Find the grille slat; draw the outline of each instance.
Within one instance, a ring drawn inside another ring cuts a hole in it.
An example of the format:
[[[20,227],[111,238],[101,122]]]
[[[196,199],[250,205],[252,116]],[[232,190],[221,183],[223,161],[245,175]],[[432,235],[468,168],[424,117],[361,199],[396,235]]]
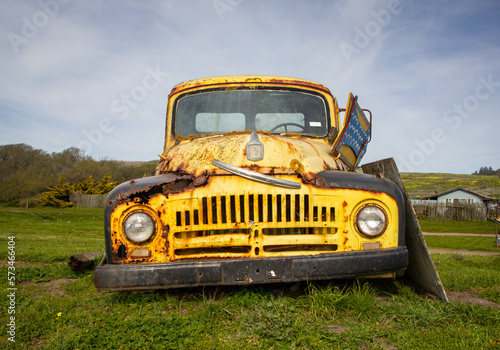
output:
[[[240,206],[239,204],[240,218],[240,222],[245,222],[245,199],[244,195],[240,195],[239,198],[240,199],[239,202]]]
[[[206,197],[202,198],[202,210],[203,224],[207,225],[208,223],[208,201]]]
[[[277,222],[281,222],[282,220],[282,195],[277,195],[276,204],[277,208],[277,212],[276,219],[277,217]]]
[[[285,197],[285,201],[286,221],[289,222],[291,221],[291,209],[292,205],[291,200],[291,195],[287,194]]]
[[[295,195],[295,221],[298,222],[300,221],[300,195]]]
[[[221,205],[220,217],[221,223],[225,224],[226,223],[228,222],[227,217],[227,213],[226,198],[225,196],[221,196],[220,199],[221,202],[220,207]]]
[[[219,212],[217,209],[217,197],[212,197],[211,200],[212,205],[211,206],[211,221],[213,224],[217,224],[218,222],[218,216]]]
[[[309,212],[310,208],[309,203],[309,195],[305,195],[304,198],[304,221],[309,221]]]
[[[249,220],[251,221],[255,221],[255,215],[254,217],[255,210],[254,195],[249,195],[248,198],[248,204]]]
[[[232,223],[236,223],[236,213],[237,211],[236,206],[236,202],[234,194],[233,196],[230,196],[230,203],[231,217],[231,221]]]
[[[258,196],[258,221],[260,222],[264,222],[264,203],[263,196],[264,195],[260,194]]]
[[[267,198],[268,214],[268,222],[273,222],[273,215],[274,217],[273,208],[273,196],[269,194],[268,196],[267,194]]]

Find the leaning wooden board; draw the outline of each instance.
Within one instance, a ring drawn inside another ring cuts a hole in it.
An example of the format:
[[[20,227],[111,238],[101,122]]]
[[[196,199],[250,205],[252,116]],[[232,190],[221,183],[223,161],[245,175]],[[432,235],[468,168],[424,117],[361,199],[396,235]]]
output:
[[[406,230],[406,243],[409,254],[409,264],[405,276],[422,292],[434,295],[444,301],[448,301],[446,293],[434,265],[424,239],[419,223],[411,205],[411,203],[395,162],[393,158],[390,158],[363,165],[362,169],[364,173],[384,177],[392,181],[399,187],[403,194],[405,204]]]

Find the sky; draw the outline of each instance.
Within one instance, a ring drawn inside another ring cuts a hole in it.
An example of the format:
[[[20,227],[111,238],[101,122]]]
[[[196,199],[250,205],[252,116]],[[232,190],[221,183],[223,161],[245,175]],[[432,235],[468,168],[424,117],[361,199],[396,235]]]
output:
[[[361,164],[393,156],[401,172],[423,172],[469,174],[484,166],[500,169],[500,1],[494,0],[362,0],[183,0],[117,1],[39,0],[35,1],[1,0],[0,8],[0,145],[24,143],[51,153],[76,146],[95,159],[142,161],[158,159],[163,150],[167,96],[175,84],[188,80],[221,75],[258,74],[303,78],[321,83],[329,88],[343,108],[350,92],[358,96],[358,103],[373,113],[373,136]]]

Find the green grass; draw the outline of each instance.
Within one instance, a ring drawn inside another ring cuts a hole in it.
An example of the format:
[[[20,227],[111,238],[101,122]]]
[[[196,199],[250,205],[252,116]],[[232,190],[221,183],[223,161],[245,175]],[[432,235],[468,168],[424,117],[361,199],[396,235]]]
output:
[[[495,223],[491,221],[485,221],[481,220],[475,221],[458,221],[435,219],[419,219],[418,221],[423,232],[443,232],[466,233],[484,233],[495,234]],[[500,234],[500,224],[498,228]]]
[[[66,261],[70,254],[103,249],[102,216],[99,210],[78,209],[61,209],[0,210],[1,256],[3,261],[0,284],[4,292],[0,294],[0,348],[36,349],[359,349],[381,349],[395,346],[400,349],[491,349],[500,347],[500,311],[496,309],[453,302],[447,303],[432,300],[416,293],[403,279],[389,280],[344,281],[238,287],[219,287],[139,292],[97,292],[92,283],[92,272],[75,273],[69,270]],[[500,303],[500,258],[440,254],[433,256],[443,283],[448,290],[475,292],[484,297]],[[16,236],[16,345],[9,344],[7,331],[8,315],[5,311],[8,305],[6,251],[8,234]]]
[[[66,261],[70,255],[104,249],[103,218],[103,209],[72,208],[64,209],[42,208],[23,209],[17,208],[1,208],[0,213],[0,246],[6,246],[8,237],[14,236],[16,241],[16,260],[34,262],[45,262]],[[0,249],[0,259],[4,261],[7,257],[7,250]]]
[[[500,304],[500,255],[496,256],[476,256],[453,254],[433,254],[433,260],[437,270],[443,283],[448,290],[457,291],[471,290],[477,292],[482,296]]]
[[[465,249],[473,251],[477,251],[494,252],[500,253],[500,248],[496,248],[495,237],[482,237],[460,236],[435,236],[427,235],[423,238],[425,238],[426,243],[429,248],[441,248],[455,250]]]
[[[500,331],[497,326],[500,321],[500,312],[491,308],[453,303],[435,302],[414,293],[411,288],[400,282],[391,282],[382,287],[375,282],[339,282],[335,284],[311,284],[303,295],[294,298],[287,296],[273,297],[273,287],[249,287],[192,289],[182,293],[178,291],[130,292],[98,292],[92,287],[90,274],[63,287],[64,295],[53,295],[35,285],[26,287],[19,294],[16,319],[18,348],[77,349],[234,349],[238,348],[249,349],[356,349],[362,347],[375,349],[390,345],[403,349],[453,349],[458,348],[481,349],[491,347],[500,339]],[[2,317],[1,333],[6,334],[5,317]],[[7,345],[7,340],[2,336],[0,344]],[[6,303],[4,296],[0,302]]]

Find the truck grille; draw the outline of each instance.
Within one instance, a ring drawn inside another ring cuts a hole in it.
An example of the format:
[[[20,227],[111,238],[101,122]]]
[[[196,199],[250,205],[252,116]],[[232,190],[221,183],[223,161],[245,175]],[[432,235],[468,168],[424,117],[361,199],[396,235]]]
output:
[[[208,196],[196,199],[188,198],[177,201],[172,213],[175,217],[171,242],[171,246],[174,259],[212,257],[273,256],[283,254],[304,254],[332,252],[338,250],[336,216],[338,212],[334,197],[308,194],[246,193],[242,194]]]
[[[336,213],[335,206],[319,205],[312,205],[309,195],[295,195],[287,194],[283,195],[263,194],[250,194],[246,195],[216,196],[202,198],[200,208],[193,208],[192,210],[176,211],[176,227],[191,226],[216,225],[224,226],[224,224],[233,223],[257,222],[262,223],[307,223],[311,224],[318,223],[335,222],[335,217]],[[272,234],[270,230],[268,234]]]

